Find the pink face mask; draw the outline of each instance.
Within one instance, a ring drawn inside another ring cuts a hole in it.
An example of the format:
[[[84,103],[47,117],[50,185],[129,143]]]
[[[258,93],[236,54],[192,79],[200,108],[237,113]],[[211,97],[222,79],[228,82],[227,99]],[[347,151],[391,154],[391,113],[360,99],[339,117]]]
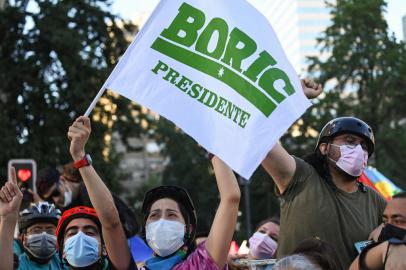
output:
[[[274,258],[275,252],[277,248],[277,242],[276,242],[270,237],[266,234],[260,233],[261,232],[257,232],[253,234],[253,235],[249,240],[250,253],[256,258],[259,259],[267,259]]]
[[[357,177],[361,175],[367,164],[368,158],[368,154],[364,151],[360,145],[353,147],[346,145],[341,145],[330,144],[340,148],[341,155],[339,159],[336,161],[329,159],[336,163],[336,166],[343,170],[345,172],[352,176]]]

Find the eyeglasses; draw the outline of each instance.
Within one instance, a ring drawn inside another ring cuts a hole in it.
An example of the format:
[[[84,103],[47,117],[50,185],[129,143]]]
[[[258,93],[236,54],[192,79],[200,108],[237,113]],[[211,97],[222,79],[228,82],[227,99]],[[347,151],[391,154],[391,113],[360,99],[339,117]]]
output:
[[[333,140],[338,141],[345,142],[343,143],[349,147],[349,148],[353,149],[360,145],[364,151],[368,151],[368,147],[366,143],[363,141],[358,140],[353,138],[354,137],[338,137]],[[333,143],[330,144],[334,145]]]
[[[54,228],[34,228],[27,230],[27,234],[40,234],[44,232],[51,235],[55,235],[56,233],[56,229]]]

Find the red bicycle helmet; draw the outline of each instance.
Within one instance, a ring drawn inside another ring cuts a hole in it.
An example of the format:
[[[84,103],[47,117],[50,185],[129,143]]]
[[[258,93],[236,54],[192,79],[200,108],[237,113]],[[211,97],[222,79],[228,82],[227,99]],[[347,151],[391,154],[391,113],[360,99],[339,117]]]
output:
[[[101,232],[101,224],[95,209],[89,207],[83,206],[78,206],[76,207],[75,207],[65,211],[59,221],[57,227],[56,232],[58,248],[60,250],[60,254],[62,254],[64,234],[66,228],[70,221],[74,219],[81,218],[86,218],[91,220],[96,223],[98,227],[100,232]]]

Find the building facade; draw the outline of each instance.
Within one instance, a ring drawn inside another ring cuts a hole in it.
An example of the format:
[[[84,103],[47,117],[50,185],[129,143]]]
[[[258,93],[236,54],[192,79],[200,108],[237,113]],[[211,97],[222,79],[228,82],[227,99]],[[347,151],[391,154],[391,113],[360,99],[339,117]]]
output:
[[[317,47],[317,39],[321,34],[331,23],[330,9],[323,0],[292,0],[288,1],[284,0],[260,1],[253,0],[250,2],[255,6],[265,15],[272,25],[281,43],[284,50],[295,69],[299,74],[305,72],[308,64],[305,58],[311,56],[322,57],[320,54],[320,48]]]

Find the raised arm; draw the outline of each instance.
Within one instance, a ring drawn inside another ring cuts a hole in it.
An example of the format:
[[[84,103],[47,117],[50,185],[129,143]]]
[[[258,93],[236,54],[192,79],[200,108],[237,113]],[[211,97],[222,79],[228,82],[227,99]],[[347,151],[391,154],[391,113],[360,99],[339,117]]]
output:
[[[16,177],[16,173],[13,167],[10,172],[11,177],[5,185],[1,188],[0,193],[0,247],[1,251],[0,270],[8,270],[13,269],[13,239],[14,231],[17,221],[18,217],[18,213],[21,203],[23,197],[22,193],[18,187]]]
[[[293,176],[296,169],[296,164],[293,158],[281,145],[277,143],[268,154],[264,160],[263,159],[262,165],[267,172],[273,179],[281,194],[285,191],[289,183]],[[311,80],[307,79],[301,80],[302,89],[305,95],[308,99],[312,99],[317,97],[321,94],[323,90],[321,85],[316,83]]]
[[[233,236],[236,224],[240,199],[241,195],[238,183],[233,172],[223,161],[216,157],[213,157],[212,162],[220,195],[220,203],[215,216],[206,244],[206,249],[216,264],[222,270],[226,263],[231,241]]]
[[[131,260],[131,256],[126,237],[120,221],[118,212],[114,203],[113,198],[109,190],[92,166],[86,166],[79,169],[81,175],[87,189],[91,202],[95,209],[99,217],[102,227],[102,232],[104,241],[109,258],[116,269],[128,269]],[[74,161],[81,160],[85,155],[84,147],[91,133],[91,129],[90,118],[82,116],[76,119],[76,121],[69,127],[68,136],[71,140],[70,148],[70,152]]]
[[[278,143],[277,143],[267,155],[265,159],[263,160],[262,165],[267,172],[273,179],[281,194],[284,192],[293,176],[296,169],[296,165],[295,161],[291,155]]]

